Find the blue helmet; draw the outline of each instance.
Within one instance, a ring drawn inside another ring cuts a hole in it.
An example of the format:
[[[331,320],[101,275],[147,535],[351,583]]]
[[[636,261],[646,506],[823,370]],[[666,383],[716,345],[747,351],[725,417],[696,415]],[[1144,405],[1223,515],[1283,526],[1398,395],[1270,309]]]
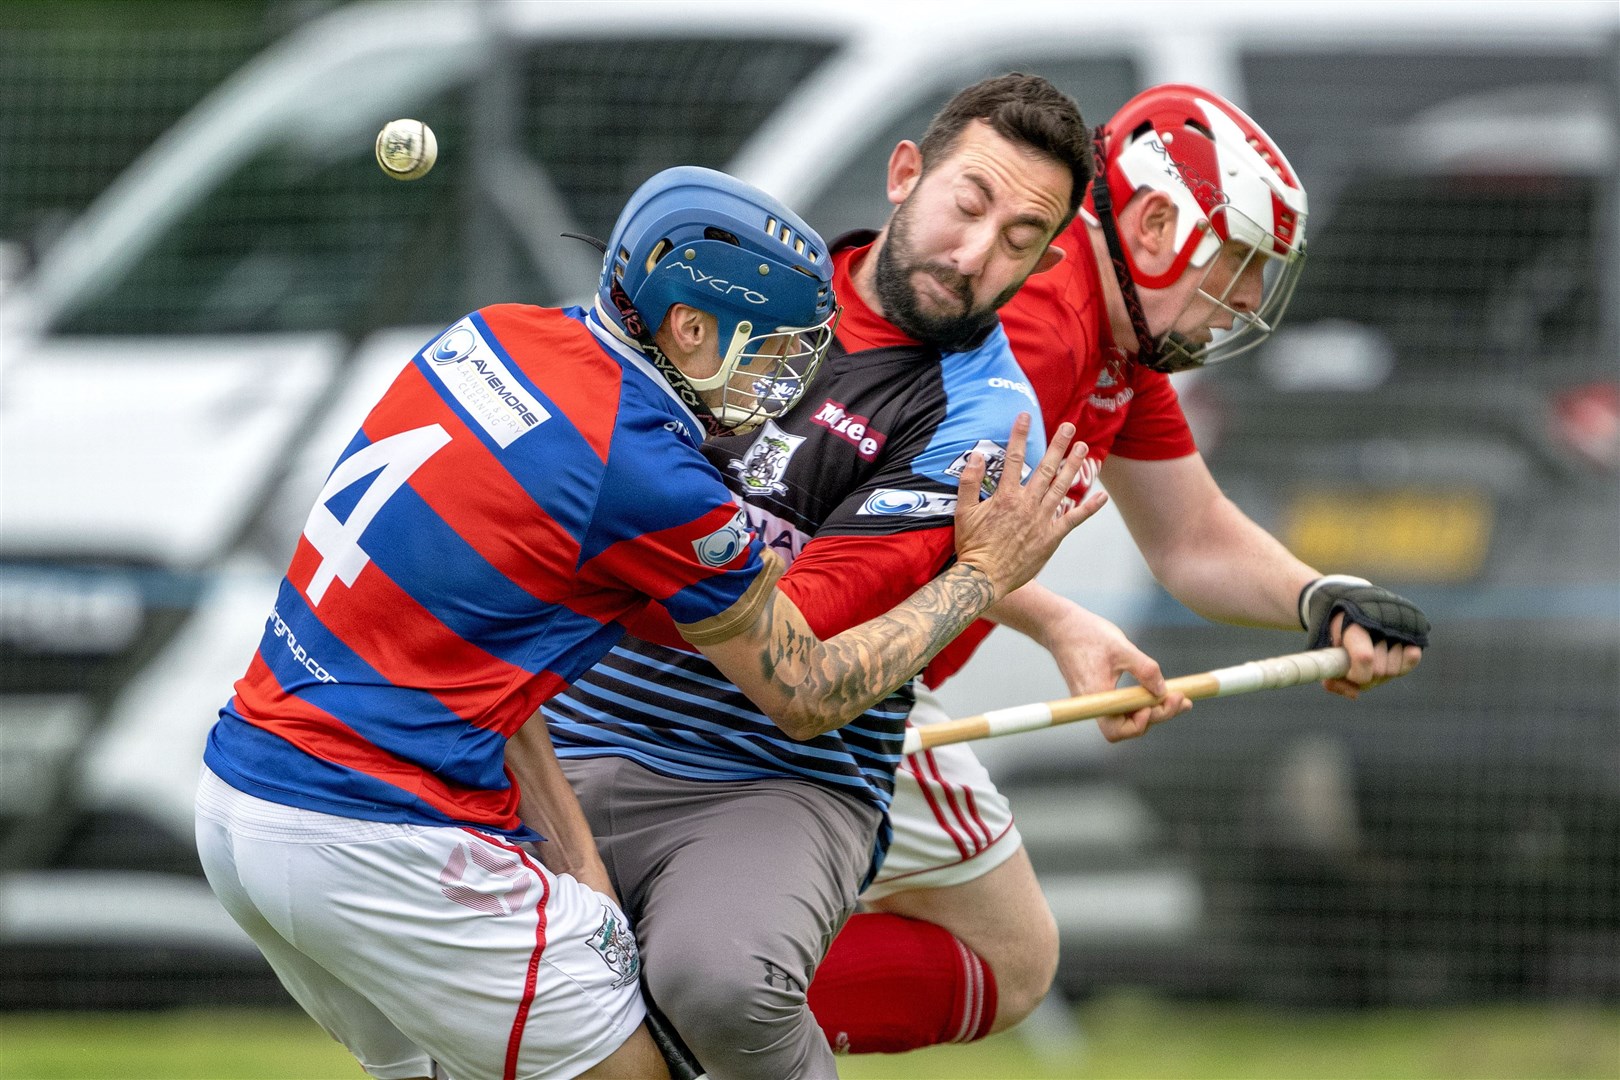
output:
[[[700,167],[680,166],[655,174],[636,191],[621,213],[608,242],[599,287],[599,310],[650,355],[682,398],[705,420],[711,434],[743,433],[786,411],[799,399],[830,345],[838,313],[833,293],[831,260],[821,236],[775,198],[726,174]],[[678,302],[716,317],[721,369],[703,380],[683,374],[652,342],[669,308]],[[701,392],[723,388],[718,405],[705,404]]]

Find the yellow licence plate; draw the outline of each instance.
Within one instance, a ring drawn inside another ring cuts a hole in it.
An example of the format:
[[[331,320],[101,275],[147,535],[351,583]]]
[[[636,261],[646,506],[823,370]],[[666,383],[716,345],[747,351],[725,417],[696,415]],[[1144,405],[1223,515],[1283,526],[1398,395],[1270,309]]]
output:
[[[1472,578],[1480,571],[1489,547],[1493,516],[1491,501],[1479,492],[1442,490],[1402,489],[1393,491],[1303,492],[1296,496],[1284,514],[1281,538],[1298,557],[1324,572],[1356,573],[1374,580],[1455,582]]]

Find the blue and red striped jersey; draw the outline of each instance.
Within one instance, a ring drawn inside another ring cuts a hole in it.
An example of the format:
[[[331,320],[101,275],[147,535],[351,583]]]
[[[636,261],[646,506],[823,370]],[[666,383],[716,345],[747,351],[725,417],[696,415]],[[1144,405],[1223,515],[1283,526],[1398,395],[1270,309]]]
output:
[[[506,741],[543,703],[596,662],[623,634],[617,619],[656,601],[678,624],[700,623],[733,608],[762,569],[761,548],[721,477],[700,451],[701,426],[652,367],[582,310],[507,305],[485,308],[456,323],[415,355],[372,411],[333,469],[304,528],[255,656],[210,735],[204,759],[212,770],[238,789],[275,802],[367,820],[472,825],[532,838],[517,816],[519,793],[503,762]]]

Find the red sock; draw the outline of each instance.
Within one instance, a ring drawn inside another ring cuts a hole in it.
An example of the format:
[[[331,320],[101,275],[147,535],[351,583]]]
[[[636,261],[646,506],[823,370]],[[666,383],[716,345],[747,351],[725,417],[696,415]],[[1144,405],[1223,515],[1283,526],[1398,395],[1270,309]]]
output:
[[[895,1053],[942,1043],[975,1041],[989,1032],[995,1017],[997,1001],[995,978],[987,964],[942,927],[929,922],[887,914],[867,913],[853,915],[837,936],[807,991],[809,1006],[836,1053]]]

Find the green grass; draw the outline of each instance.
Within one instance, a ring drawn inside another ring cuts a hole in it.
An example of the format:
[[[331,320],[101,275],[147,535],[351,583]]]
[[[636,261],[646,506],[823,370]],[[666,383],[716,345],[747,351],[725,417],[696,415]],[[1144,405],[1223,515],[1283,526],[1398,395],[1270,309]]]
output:
[[[0,1076],[8,1080],[135,1080],[139,1078],[243,1080],[316,1080],[322,1078],[365,1080],[353,1058],[302,1013],[288,1009],[259,1011],[210,1010],[151,1013],[55,1013],[0,1015]]]
[[[1065,1016],[1038,1018],[1029,1031],[999,1036],[975,1045],[937,1048],[905,1055],[845,1058],[840,1065],[845,1080],[1018,1080],[1149,1080],[1616,1080],[1620,1075],[1620,1008],[1514,1006],[1356,1013],[1283,1011],[1246,1006],[1189,1005],[1121,995],[1078,1008],[1073,1026]],[[134,1014],[0,1014],[0,1077],[4,1080],[324,1080],[364,1080],[352,1058],[297,1012],[216,1010]]]
[[[1620,1009],[1513,1007],[1362,1012],[1290,1012],[1251,1006],[1178,1004],[1120,995],[1077,1009],[1078,1037],[1065,1041],[1055,1034],[1013,1032],[970,1046],[936,1048],[897,1057],[850,1058],[841,1073],[848,1080],[917,1080],[948,1077],[1047,1080],[1412,1080],[1620,1080]]]

